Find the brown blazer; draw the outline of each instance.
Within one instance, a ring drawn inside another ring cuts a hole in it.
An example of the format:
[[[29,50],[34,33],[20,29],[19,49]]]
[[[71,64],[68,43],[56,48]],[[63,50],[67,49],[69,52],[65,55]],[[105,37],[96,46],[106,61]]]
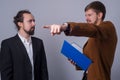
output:
[[[115,28],[113,24],[111,24],[113,23],[109,21],[105,21],[103,22],[98,26],[92,24],[84,23],[80,23],[68,22],[69,26],[70,26],[70,30],[71,30],[69,34],[68,34],[65,32],[66,35],[71,36],[82,36],[89,37],[88,41],[87,42],[84,46],[83,50],[84,54],[90,58],[93,62],[88,69],[88,80],[110,80],[111,70],[112,65],[113,63],[114,57],[117,41],[117,37]]]

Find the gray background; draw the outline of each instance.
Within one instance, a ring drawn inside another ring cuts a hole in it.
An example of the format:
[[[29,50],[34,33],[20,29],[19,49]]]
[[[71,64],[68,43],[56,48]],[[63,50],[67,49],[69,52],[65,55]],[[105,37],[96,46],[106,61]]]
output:
[[[70,64],[67,60],[60,52],[62,45],[63,41],[66,40],[70,42],[75,42],[81,46],[82,47],[87,39],[88,38],[82,37],[66,37],[63,32],[62,34],[58,36],[58,35],[52,37],[50,34],[49,30],[43,28],[42,26],[48,24],[52,24],[56,23],[57,24],[61,24],[67,21],[85,22],[84,9],[85,6],[93,0],[0,0],[0,43],[2,40],[15,35],[17,31],[16,30],[15,26],[13,23],[13,16],[15,16],[18,11],[24,9],[28,9],[32,12],[36,19],[36,29],[35,36],[41,38],[44,42],[45,49],[47,57],[48,68],[49,72],[49,76],[50,80],[81,80],[83,71],[76,71],[73,65]],[[120,12],[119,7],[120,0],[99,0],[101,1],[106,5],[107,13],[105,20],[111,20],[114,24],[116,28],[118,36],[118,39],[120,38],[119,33],[120,35]],[[119,39],[117,47],[114,61],[112,69],[111,79],[114,80],[119,80],[120,78],[120,68],[119,70],[120,64],[120,60],[119,55],[120,57],[119,51],[120,53],[120,44]]]

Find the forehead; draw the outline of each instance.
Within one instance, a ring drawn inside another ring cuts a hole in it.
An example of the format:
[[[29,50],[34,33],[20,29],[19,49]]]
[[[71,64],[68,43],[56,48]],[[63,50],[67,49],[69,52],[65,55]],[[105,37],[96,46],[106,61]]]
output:
[[[85,14],[89,14],[96,13],[94,9],[87,9],[89,10],[85,11]]]
[[[31,14],[25,13],[23,14],[24,20],[27,19],[34,19],[34,16]]]

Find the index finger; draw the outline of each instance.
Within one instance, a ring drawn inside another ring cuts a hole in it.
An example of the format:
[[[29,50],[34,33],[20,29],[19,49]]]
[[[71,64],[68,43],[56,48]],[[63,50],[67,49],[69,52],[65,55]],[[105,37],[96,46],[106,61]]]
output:
[[[46,25],[44,26],[43,27],[43,28],[47,28],[50,29],[52,27],[50,25]]]

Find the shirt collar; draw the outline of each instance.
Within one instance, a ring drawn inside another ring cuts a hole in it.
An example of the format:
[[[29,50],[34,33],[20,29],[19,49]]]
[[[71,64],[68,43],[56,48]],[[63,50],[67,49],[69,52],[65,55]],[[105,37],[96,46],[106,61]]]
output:
[[[22,36],[18,33],[18,35],[23,43],[31,43],[32,42],[31,37],[31,35],[28,40]]]

